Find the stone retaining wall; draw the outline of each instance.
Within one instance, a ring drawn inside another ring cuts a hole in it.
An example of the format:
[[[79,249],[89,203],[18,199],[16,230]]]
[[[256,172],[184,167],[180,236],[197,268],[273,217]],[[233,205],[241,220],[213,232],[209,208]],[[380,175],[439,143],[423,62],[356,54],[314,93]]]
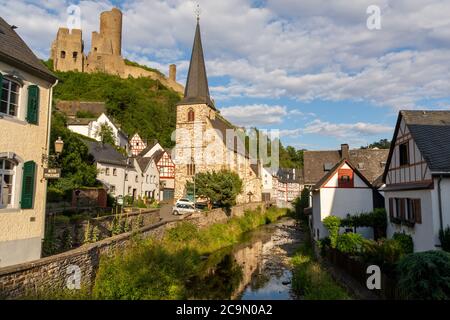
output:
[[[118,249],[123,249],[133,241],[134,236],[138,235],[143,238],[153,237],[159,239],[163,237],[166,230],[175,227],[179,221],[166,222],[162,221],[152,225],[143,227],[136,233],[131,232],[118,235],[92,244],[86,245],[70,251],[23,264],[2,268],[0,270],[0,298],[7,299],[14,299],[29,295],[38,292],[44,288],[48,290],[55,290],[66,288],[70,275],[69,271],[71,266],[77,266],[81,274],[81,286],[87,288],[92,288],[101,257],[103,255],[111,255]],[[184,219],[191,222],[202,228],[217,223],[224,222],[228,219],[234,216],[242,216],[245,210],[253,210],[259,207],[264,211],[267,206],[263,203],[251,203],[234,207],[227,213],[220,209],[216,209],[209,212],[189,216]]]

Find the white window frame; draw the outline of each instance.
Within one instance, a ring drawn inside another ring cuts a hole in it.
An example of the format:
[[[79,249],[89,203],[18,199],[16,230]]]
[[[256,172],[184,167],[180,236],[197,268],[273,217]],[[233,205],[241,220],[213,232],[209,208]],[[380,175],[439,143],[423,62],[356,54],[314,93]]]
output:
[[[3,80],[1,84],[2,88],[2,95],[5,90],[6,90],[7,94],[6,109],[6,113],[0,112],[1,115],[5,115],[14,118],[20,118],[20,111],[21,93],[22,85],[17,81],[15,81],[7,77],[3,77]],[[15,115],[11,115],[10,113],[11,99],[11,84],[14,83],[18,86],[18,89],[16,93],[17,97],[16,106],[16,110]],[[3,81],[9,81],[8,88],[6,89],[3,88]],[[0,105],[2,100],[3,101],[1,96],[0,95]]]
[[[16,163],[10,159],[2,157],[3,158],[0,158],[1,163],[0,164],[0,199],[2,199],[3,195],[3,176],[4,176],[6,172],[8,175],[12,175],[11,190],[11,200],[9,204],[5,205],[0,204],[0,210],[3,209],[9,209],[16,208],[17,206],[16,202],[17,194],[17,180],[18,182],[17,176],[19,164]],[[6,161],[8,161],[13,164],[13,169],[9,169],[7,170],[5,169],[5,165]]]

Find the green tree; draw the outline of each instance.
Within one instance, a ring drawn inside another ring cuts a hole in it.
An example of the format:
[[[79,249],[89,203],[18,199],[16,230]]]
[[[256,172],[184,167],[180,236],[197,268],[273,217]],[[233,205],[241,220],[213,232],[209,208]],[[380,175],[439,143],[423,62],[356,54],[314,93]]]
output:
[[[224,207],[230,207],[236,204],[236,198],[238,194],[242,192],[243,186],[242,181],[236,173],[226,170],[222,170],[217,172],[217,171],[197,173],[195,177],[195,193],[200,197],[208,198],[208,207],[211,208],[213,203],[217,203]],[[187,192],[193,195],[194,189],[194,185],[193,181],[187,183]]]
[[[362,146],[361,149],[375,148],[382,149],[389,149],[391,144],[391,142],[387,139],[380,139],[380,140],[370,144],[367,146]]]
[[[50,181],[49,186],[62,192],[66,192],[73,189],[85,186],[90,187],[97,186],[98,184],[96,179],[97,171],[96,167],[85,143],[81,140],[79,136],[66,128],[66,120],[65,116],[57,112],[53,112],[52,117],[51,140],[52,142],[58,139],[60,136],[64,141],[64,148],[58,160],[57,166],[61,167],[62,175],[60,179]],[[54,149],[53,142],[50,145],[50,152],[54,153]]]
[[[95,136],[100,138],[100,141],[104,144],[109,144],[113,146],[115,146],[115,142],[113,130],[106,122],[105,123],[101,123],[98,127],[95,133]]]
[[[309,202],[310,192],[309,188],[305,187],[302,191],[299,198],[298,196],[293,202],[293,203],[295,210],[296,215],[299,219],[306,220],[306,216],[304,213],[304,209],[309,207]]]

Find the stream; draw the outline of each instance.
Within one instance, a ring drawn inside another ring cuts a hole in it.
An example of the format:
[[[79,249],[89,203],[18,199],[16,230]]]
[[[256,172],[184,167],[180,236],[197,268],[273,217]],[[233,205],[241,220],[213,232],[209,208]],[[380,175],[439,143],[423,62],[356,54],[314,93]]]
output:
[[[188,289],[195,299],[231,299],[254,300],[286,300],[297,299],[291,288],[292,273],[290,269],[289,260],[302,241],[302,234],[295,220],[288,218],[284,218],[275,223],[263,226],[253,231],[244,234],[240,242],[233,246],[219,250],[206,257],[201,275],[194,277],[188,281]]]

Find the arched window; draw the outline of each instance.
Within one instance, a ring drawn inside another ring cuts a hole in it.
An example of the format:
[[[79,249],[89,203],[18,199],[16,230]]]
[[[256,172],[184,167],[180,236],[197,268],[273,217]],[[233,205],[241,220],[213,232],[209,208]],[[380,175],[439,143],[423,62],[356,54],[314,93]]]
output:
[[[193,109],[189,109],[188,114],[188,120],[189,122],[193,122],[195,117],[195,113],[194,113]]]

